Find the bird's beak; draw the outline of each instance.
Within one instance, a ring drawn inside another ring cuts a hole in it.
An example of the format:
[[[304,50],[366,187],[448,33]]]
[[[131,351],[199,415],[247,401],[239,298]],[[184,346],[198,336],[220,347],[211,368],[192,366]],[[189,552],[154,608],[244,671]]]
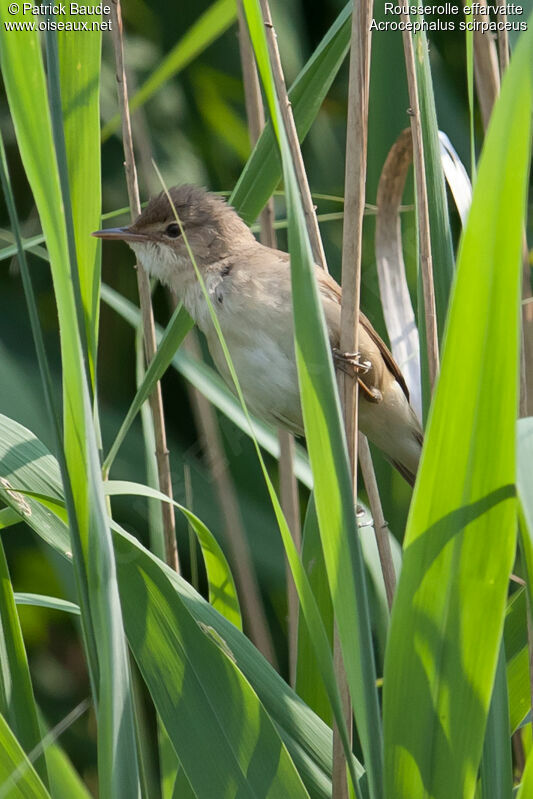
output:
[[[92,236],[103,239],[114,239],[126,241],[140,242],[149,240],[149,236],[143,233],[137,232],[128,227],[124,227],[120,228],[112,228],[96,231],[92,233]]]

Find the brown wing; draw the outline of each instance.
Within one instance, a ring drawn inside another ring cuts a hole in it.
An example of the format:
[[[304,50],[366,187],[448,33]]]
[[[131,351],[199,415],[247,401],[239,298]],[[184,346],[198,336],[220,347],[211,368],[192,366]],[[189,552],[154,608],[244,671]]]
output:
[[[409,392],[402,373],[392,354],[385,343],[373,327],[370,322],[364,314],[360,311],[360,323],[376,344],[389,370],[393,375],[401,387],[408,401],[409,399]]]
[[[401,387],[408,401],[409,399],[409,392],[402,373],[399,367],[385,343],[375,330],[366,316],[360,311],[360,323],[376,345],[388,369],[394,377]],[[320,291],[323,295],[329,299],[334,300],[340,305],[341,301],[341,288],[333,278],[323,270],[317,267],[316,273]]]

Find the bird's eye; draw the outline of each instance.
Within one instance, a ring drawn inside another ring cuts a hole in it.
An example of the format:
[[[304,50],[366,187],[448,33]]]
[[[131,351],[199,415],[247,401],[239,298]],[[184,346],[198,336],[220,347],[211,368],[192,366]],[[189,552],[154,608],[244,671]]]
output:
[[[165,230],[165,235],[171,238],[178,238],[181,234],[180,226],[176,223],[170,223]]]

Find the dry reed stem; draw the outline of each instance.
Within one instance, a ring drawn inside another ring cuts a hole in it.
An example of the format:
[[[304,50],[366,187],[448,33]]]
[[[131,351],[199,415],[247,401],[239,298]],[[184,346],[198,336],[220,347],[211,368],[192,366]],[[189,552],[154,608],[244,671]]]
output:
[[[345,179],[345,223],[343,233],[341,332],[340,350],[355,353],[358,349],[358,321],[360,302],[360,281],[362,257],[362,238],[365,207],[370,55],[370,38],[369,27],[372,14],[372,1],[357,6],[358,14],[353,17],[350,69],[350,88],[348,113]],[[357,442],[362,446],[359,458],[363,479],[369,498],[382,570],[390,607],[395,586],[395,578],[391,552],[375,474],[368,443],[362,434],[357,435],[357,410],[358,398],[357,381],[347,380],[344,374],[339,373],[339,386],[343,406],[355,501],[357,497]]]
[[[413,156],[417,202],[419,234],[420,262],[423,289],[429,378],[431,392],[433,391],[439,370],[439,349],[431,247],[431,242],[424,153],[413,42],[411,33],[406,29],[402,34],[403,40],[409,95],[413,146]],[[409,15],[401,14],[402,22],[409,22]]]
[[[497,38],[498,36],[498,58],[499,62],[500,82],[509,63],[509,44],[508,31],[502,27],[502,29],[498,31]],[[507,16],[505,11],[499,11],[497,15],[498,21],[504,24],[507,22]]]
[[[480,105],[483,123],[485,131],[489,122],[494,102],[499,91],[498,63],[495,45],[488,35],[474,30],[474,69],[476,90]],[[475,19],[479,18],[474,15]]]
[[[136,217],[141,211],[131,131],[131,123],[128,104],[128,93],[124,62],[123,31],[120,0],[114,0],[111,4],[111,14],[113,21],[112,31],[116,65],[116,74],[119,105],[121,111],[125,169],[132,218]],[[172,499],[172,485],[165,427],[161,387],[159,381],[150,397],[150,406],[152,411],[156,444],[156,455],[160,490]],[[153,359],[157,347],[149,279],[142,266],[138,264],[137,275],[144,336],[146,359],[148,363]],[[166,562],[179,573],[179,562],[176,541],[174,507],[169,503],[162,503],[162,514],[165,536]]]
[[[513,776],[515,783],[521,782],[524,769],[525,769],[526,759],[524,747],[522,739],[522,728],[520,727],[512,734],[511,739],[513,762],[514,767],[513,770]]]
[[[237,3],[239,30],[239,40],[247,116],[251,145],[255,145],[265,125],[264,109],[255,59],[248,32],[241,0]],[[297,549],[301,550],[301,525],[298,486],[293,467],[294,455],[294,438],[288,431],[278,430],[278,437],[280,448],[279,468],[280,498],[281,506]],[[299,601],[296,589],[290,568],[286,560],[287,599],[288,615],[289,666],[290,682],[293,687],[296,679]],[[260,237],[263,244],[276,248],[276,237],[273,224],[274,220],[274,209],[273,200],[271,197],[260,217]]]
[[[474,60],[474,71],[476,90],[480,106],[484,129],[486,130],[489,122],[495,100],[499,92],[500,82],[500,77],[498,69],[498,57],[493,37],[476,29],[473,34]],[[473,20],[481,23],[487,21],[487,14],[473,14]],[[480,4],[487,7],[486,0],[480,0]]]
[[[268,47],[275,86],[293,163],[302,201],[310,242],[315,262],[327,271],[327,264],[319,230],[315,207],[313,203],[303,160],[291,104],[288,95],[284,78],[276,35],[271,16],[268,0],[259,0],[264,22]]]
[[[359,0],[355,5],[352,13],[346,146],[344,213],[342,257],[342,288],[340,338],[340,348],[342,352],[357,352],[359,341],[359,321],[363,220],[365,208],[367,153],[368,107],[370,66],[370,44],[371,40],[369,28],[373,5],[372,0]],[[338,372],[339,392],[342,404],[352,479],[354,502],[357,497],[357,440],[358,418],[358,380],[347,379],[342,371]],[[339,731],[335,724],[333,732],[332,798],[343,799],[348,796],[345,756]],[[334,662],[346,722],[351,735],[353,724],[352,709],[337,631],[334,633]]]
[[[369,46],[370,36],[368,31],[371,9],[366,0],[361,0],[354,7],[352,18],[346,148],[344,213],[342,255],[342,285],[340,347],[342,352],[358,352],[358,328],[362,250],[362,236],[365,199],[367,148],[369,60]],[[339,391],[342,403],[353,483],[354,498],[357,496],[357,422],[358,384],[356,380],[346,379],[343,371],[338,372]]]

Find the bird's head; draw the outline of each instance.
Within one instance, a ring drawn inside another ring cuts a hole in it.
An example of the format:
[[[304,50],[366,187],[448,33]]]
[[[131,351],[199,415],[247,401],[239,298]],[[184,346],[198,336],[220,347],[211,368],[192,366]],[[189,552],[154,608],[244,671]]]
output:
[[[255,241],[252,232],[229,204],[221,197],[196,186],[185,185],[169,189],[170,197],[164,192],[153,198],[131,226],[97,231],[92,234],[101,239],[119,239],[127,242],[148,272],[173,288],[183,273],[191,273],[192,265],[187,242],[200,270],[204,272],[232,254],[237,254]]]

